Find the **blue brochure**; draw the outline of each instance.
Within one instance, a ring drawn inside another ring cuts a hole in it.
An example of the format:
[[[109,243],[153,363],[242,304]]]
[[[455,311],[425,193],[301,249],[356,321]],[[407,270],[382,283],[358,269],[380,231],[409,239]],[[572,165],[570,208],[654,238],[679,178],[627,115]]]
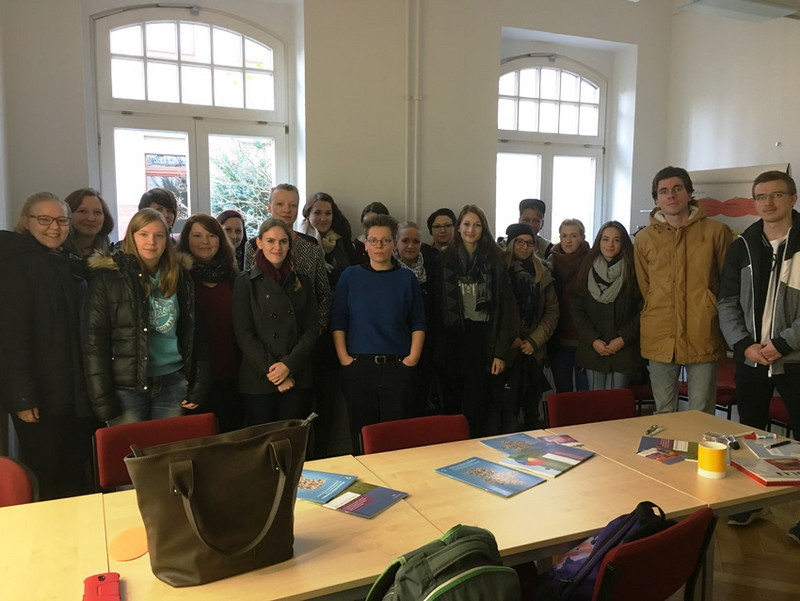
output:
[[[306,469],[303,469],[298,486],[297,494],[297,498],[318,503],[325,503],[348,487],[352,482],[356,480],[356,476],[331,473]]]
[[[491,462],[477,457],[472,457],[461,462],[436,469],[436,472],[488,491],[503,497],[508,497],[544,482],[545,479]]]

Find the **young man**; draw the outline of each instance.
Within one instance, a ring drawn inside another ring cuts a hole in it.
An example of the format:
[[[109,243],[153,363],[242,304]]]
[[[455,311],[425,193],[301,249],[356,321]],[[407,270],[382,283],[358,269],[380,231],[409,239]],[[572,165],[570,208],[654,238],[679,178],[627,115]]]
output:
[[[732,233],[727,226],[708,218],[692,196],[694,189],[688,173],[683,168],[667,167],[657,173],[652,182],[652,195],[657,206],[650,213],[650,224],[636,235],[634,248],[636,274],[644,301],[640,322],[641,355],[649,361],[650,378],[657,412],[673,412],[678,410],[678,378],[682,365],[688,370],[689,408],[714,413],[716,390],[716,366],[725,353],[715,300],[718,292],[720,275]]]
[[[740,422],[762,430],[767,426],[769,405],[775,389],[782,395],[789,413],[790,425],[796,438],[800,432],[800,214],[794,209],[797,199],[797,186],[790,176],[780,171],[767,171],[757,176],[752,187],[752,193],[760,219],[747,228],[741,236],[731,244],[724,264],[718,304],[723,333],[737,363],[735,377]],[[743,525],[760,516],[759,511],[731,516],[731,523]],[[791,537],[800,543],[800,523],[788,531]]]
[[[535,239],[534,252],[539,259],[547,259],[552,249],[553,244],[539,234],[544,223],[544,219],[546,211],[546,205],[542,200],[536,199],[523,199],[519,204],[519,223],[529,225],[533,230],[535,234]]]
[[[391,258],[398,226],[396,220],[389,215],[375,215],[364,220],[366,249],[369,259],[367,263],[347,268],[342,274],[337,285],[331,321],[331,328],[337,355],[342,366],[345,394],[347,398],[353,448],[358,452],[361,427],[373,423],[413,417],[415,367],[419,361],[425,337],[426,322],[421,289],[413,272],[399,267]]]

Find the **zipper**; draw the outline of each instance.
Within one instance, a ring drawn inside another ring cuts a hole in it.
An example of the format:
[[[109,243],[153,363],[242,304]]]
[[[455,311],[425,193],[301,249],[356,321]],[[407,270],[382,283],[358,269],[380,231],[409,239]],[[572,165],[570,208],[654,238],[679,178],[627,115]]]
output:
[[[494,572],[498,572],[507,573],[514,572],[513,568],[505,566],[477,566],[454,576],[437,586],[424,597],[421,601],[433,601],[437,599],[465,581],[482,575]]]

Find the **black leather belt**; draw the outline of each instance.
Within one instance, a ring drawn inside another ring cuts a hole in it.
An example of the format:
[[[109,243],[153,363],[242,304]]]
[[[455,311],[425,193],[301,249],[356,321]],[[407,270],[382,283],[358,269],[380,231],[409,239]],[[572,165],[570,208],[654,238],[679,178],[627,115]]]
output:
[[[402,360],[402,357],[395,355],[378,355],[362,354],[353,355],[356,360],[370,362],[380,365],[396,361]]]

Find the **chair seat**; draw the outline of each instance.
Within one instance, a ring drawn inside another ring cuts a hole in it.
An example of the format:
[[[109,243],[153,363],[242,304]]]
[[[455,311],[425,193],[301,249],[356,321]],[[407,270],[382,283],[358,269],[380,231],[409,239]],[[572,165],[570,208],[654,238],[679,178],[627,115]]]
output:
[[[0,457],[0,507],[4,507],[28,503],[35,501],[37,495],[35,477],[21,464],[7,457]]]
[[[770,426],[775,425],[784,429],[787,437],[791,437],[792,433],[790,425],[790,417],[785,402],[781,396],[775,396],[770,399],[769,411],[768,415],[769,419],[768,429],[771,429]],[[798,434],[794,432],[795,436]]]

